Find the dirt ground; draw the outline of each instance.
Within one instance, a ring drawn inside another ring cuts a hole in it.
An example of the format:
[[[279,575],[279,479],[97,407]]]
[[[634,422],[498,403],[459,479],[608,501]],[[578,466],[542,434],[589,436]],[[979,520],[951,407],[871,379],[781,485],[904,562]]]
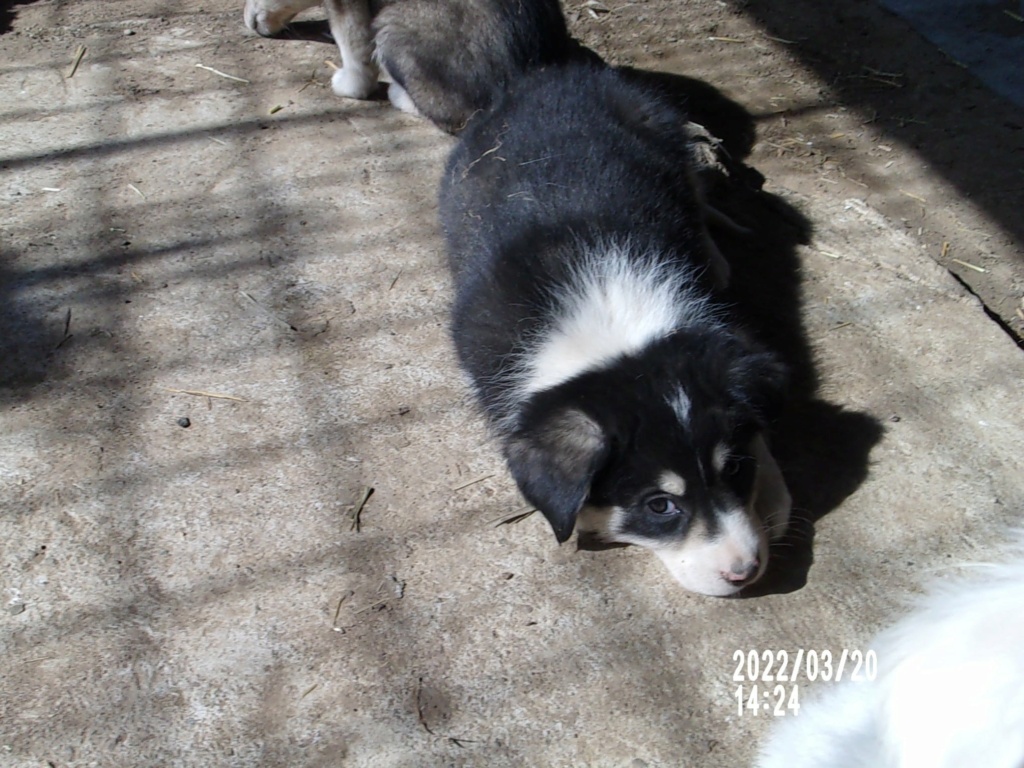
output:
[[[793,403],[775,438],[799,517],[768,581],[747,600],[692,596],[673,585],[652,556],[632,547],[592,553],[558,546],[537,514],[511,526],[495,523],[525,508],[471,405],[446,337],[449,286],[436,219],[435,189],[451,139],[384,103],[338,100],[328,89],[330,45],[309,40],[260,40],[243,30],[240,2],[54,1],[0,6],[0,591],[0,766],[33,766],[747,766],[772,717],[737,705],[762,678],[735,680],[737,652],[859,650],[924,583],[964,560],[990,557],[1024,506],[1022,356],[1024,117],[891,16],[864,2],[611,0],[567,7],[575,33],[610,61],[699,78],[743,107],[738,121],[715,130],[757,134],[747,161],[766,176],[764,193],[731,200],[730,212],[757,235],[723,240],[738,277],[734,298],[756,332],[786,355],[794,370]]]

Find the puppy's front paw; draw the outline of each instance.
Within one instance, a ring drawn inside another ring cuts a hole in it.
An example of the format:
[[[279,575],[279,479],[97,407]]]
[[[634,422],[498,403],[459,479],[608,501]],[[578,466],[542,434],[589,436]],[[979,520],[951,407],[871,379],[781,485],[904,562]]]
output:
[[[349,98],[360,99],[367,99],[375,89],[377,84],[376,73],[370,69],[366,69],[346,66],[335,71],[332,77],[332,89],[336,95]]]

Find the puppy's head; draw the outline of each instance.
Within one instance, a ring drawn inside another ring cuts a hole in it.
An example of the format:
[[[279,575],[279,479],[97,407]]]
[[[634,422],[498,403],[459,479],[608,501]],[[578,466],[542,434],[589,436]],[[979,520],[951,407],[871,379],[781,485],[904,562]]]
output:
[[[636,355],[627,356],[533,396],[505,445],[509,466],[524,496],[547,517],[560,543],[568,539],[575,527],[609,542],[636,544],[652,550],[685,588],[707,595],[730,595],[759,578],[766,569],[769,537],[782,534],[789,514],[789,496],[761,434],[780,397],[784,379],[783,367],[772,357],[731,335],[691,335],[666,338]]]

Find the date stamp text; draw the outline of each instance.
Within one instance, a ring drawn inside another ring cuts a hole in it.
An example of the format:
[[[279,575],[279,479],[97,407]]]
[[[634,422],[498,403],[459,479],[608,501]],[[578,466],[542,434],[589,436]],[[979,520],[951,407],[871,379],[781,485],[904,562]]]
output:
[[[732,681],[737,684],[734,695],[738,714],[781,716],[800,713],[800,682],[867,682],[875,679],[878,671],[877,654],[872,650],[843,649],[835,654],[829,650],[797,649],[791,652],[784,650],[737,650],[732,655],[734,666]]]

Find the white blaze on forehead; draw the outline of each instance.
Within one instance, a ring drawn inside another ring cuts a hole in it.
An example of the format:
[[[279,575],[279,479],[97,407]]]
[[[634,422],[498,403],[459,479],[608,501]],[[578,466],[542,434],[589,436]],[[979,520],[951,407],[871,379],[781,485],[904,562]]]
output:
[[[624,355],[635,353],[677,329],[709,315],[706,299],[693,288],[693,275],[686,269],[646,256],[629,254],[628,247],[612,246],[591,254],[577,268],[568,285],[561,286],[554,295],[553,323],[536,344],[525,352],[521,360],[521,392],[530,394],[556,386],[585,372],[599,368]]]
[[[677,474],[671,471],[664,471],[659,478],[658,485],[659,489],[668,493],[681,497],[685,495],[686,485],[685,480]]]

